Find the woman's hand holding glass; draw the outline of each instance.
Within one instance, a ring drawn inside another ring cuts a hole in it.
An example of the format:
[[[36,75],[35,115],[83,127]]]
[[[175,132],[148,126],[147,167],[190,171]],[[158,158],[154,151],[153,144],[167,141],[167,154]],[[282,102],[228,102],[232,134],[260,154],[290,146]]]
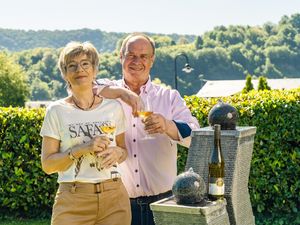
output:
[[[120,147],[116,146],[110,146],[102,152],[99,153],[99,157],[102,159],[101,162],[101,168],[103,168],[107,169],[113,166],[118,162],[120,158],[123,153],[121,152],[123,151]]]
[[[109,138],[103,135],[101,136],[97,136],[93,137],[90,141],[86,143],[88,145],[88,149],[90,153],[95,153],[95,154],[103,151],[109,146],[110,142]]]
[[[114,146],[109,146],[106,149],[98,154],[97,153],[97,158],[100,159],[101,163],[101,168],[109,168],[114,165],[117,161],[118,158],[115,150],[116,147]],[[103,136],[105,136],[112,142],[114,142],[115,133],[116,129],[116,124],[114,120],[110,120],[103,122],[99,127],[103,134]],[[114,116],[111,112],[111,118],[115,117]]]
[[[95,160],[95,162],[90,164],[91,167],[95,167],[95,165],[98,170],[102,169],[100,167],[101,160],[100,155],[100,153],[106,150],[110,143],[110,141],[108,137],[103,135],[101,136],[97,136],[93,138],[88,142],[86,143],[89,153],[90,153],[94,156]]]

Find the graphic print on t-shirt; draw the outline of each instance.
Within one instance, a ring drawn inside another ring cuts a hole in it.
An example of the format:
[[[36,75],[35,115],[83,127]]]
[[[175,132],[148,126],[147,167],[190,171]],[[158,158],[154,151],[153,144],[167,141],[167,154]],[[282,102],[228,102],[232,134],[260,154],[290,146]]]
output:
[[[98,135],[103,135],[103,133],[100,128],[103,125],[108,123],[109,121],[100,121],[95,122],[91,122],[79,123],[69,124],[68,130],[69,130],[70,137],[71,139],[78,138],[83,138],[82,144],[83,143],[85,143],[89,141],[94,137]],[[94,154],[95,153],[90,153],[90,154],[93,158],[93,162],[90,163],[90,167],[94,167],[99,171],[101,171],[101,158]],[[75,162],[75,178],[79,174],[82,161],[83,161],[86,156],[83,155],[77,159]]]

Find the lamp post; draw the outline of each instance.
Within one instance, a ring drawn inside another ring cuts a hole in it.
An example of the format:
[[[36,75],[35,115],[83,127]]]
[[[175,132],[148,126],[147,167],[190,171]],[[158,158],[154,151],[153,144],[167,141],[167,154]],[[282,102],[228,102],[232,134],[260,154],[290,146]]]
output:
[[[201,82],[201,88],[202,88],[204,84],[202,83],[208,81],[202,77],[204,77],[203,73],[202,75],[201,73],[198,77]]]
[[[201,82],[201,89],[203,85],[203,79],[204,75],[203,74],[199,74],[199,76],[198,77]]]
[[[189,73],[194,70],[189,64],[188,56],[184,53],[180,53],[178,54],[177,54],[174,60],[175,72],[175,89],[177,89],[177,61],[178,57],[183,56],[185,58],[186,62],[183,68],[182,67],[182,71],[186,72],[184,73]]]

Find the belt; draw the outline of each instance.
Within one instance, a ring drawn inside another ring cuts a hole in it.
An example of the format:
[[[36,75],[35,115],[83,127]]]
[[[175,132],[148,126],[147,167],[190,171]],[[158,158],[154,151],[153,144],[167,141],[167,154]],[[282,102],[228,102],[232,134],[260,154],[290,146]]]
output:
[[[59,191],[69,191],[72,193],[94,193],[96,194],[111,190],[118,189],[122,183],[121,178],[112,178],[114,179],[110,179],[97,183],[93,183],[73,182],[63,182],[59,184]]]
[[[142,204],[149,204],[153,202],[157,201],[164,198],[170,197],[172,195],[172,191],[171,190],[163,193],[157,194],[159,195],[146,196],[142,196],[135,198],[130,198],[131,203]]]

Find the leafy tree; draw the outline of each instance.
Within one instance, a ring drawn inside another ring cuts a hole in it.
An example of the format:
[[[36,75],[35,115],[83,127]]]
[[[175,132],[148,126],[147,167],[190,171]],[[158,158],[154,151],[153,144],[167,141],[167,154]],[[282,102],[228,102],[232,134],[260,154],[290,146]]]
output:
[[[172,39],[172,38],[168,36],[154,35],[156,36],[152,36],[152,37],[155,42],[155,47],[158,48],[162,47],[171,46],[176,44]]]
[[[259,46],[263,46],[264,43],[267,36],[267,34],[262,28],[258,27],[250,27],[246,32],[247,39],[249,39],[252,43],[253,44]]]
[[[29,88],[27,83],[27,79],[26,75],[19,65],[15,63],[11,57],[5,52],[0,52],[0,106],[8,107],[9,106],[24,106],[25,101],[29,94]]]
[[[298,31],[296,32],[300,32],[300,14],[298,13],[291,15],[290,22],[293,28],[294,28]]]
[[[276,25],[272,23],[268,22],[264,24],[263,27],[264,31],[269,35],[274,35],[276,32],[275,27],[276,29]]]
[[[188,44],[189,43],[187,39],[183,36],[181,37],[180,38],[177,43],[180,45]]]
[[[46,31],[48,30],[32,31],[17,30],[7,29],[0,29],[0,49],[5,48],[11,51],[20,51],[37,48],[60,48],[64,46],[71,41],[89,41],[93,43],[100,53],[105,52],[112,52],[116,49],[118,41],[123,38],[128,34],[120,32],[105,32],[98,29],[94,30],[88,29],[70,30],[66,31],[64,30]],[[195,39],[195,35],[185,35],[171,34],[169,35],[163,35],[170,37],[176,43],[182,37],[186,38],[187,43],[191,43]],[[146,33],[151,36],[158,34]]]
[[[270,86],[268,86],[266,77],[262,76],[260,76],[258,82],[258,91],[269,90],[271,90]]]
[[[203,44],[203,38],[202,40],[201,36],[197,36],[194,43],[195,43],[195,49],[201,49]]]
[[[238,45],[229,46],[228,49],[229,55],[230,53],[231,60],[240,64],[245,67],[249,66],[247,65],[249,61],[248,58],[247,60],[248,55],[247,51],[242,44],[236,44]]]
[[[38,100],[47,100],[51,99],[51,91],[47,83],[40,80],[40,79],[37,78],[33,80],[31,87],[31,99]]]
[[[14,56],[15,60],[21,65],[22,65],[28,76],[29,80],[31,84],[30,95],[30,100],[53,100],[64,97],[67,95],[65,87],[65,83],[57,67],[59,49],[41,48],[36,49],[28,50],[16,53]]]
[[[265,65],[262,66],[263,72],[264,75],[265,73],[267,77],[276,78],[282,78],[283,76],[283,74],[278,70],[274,64],[273,65],[268,57],[265,64]]]
[[[242,93],[247,93],[252,90],[254,90],[254,88],[252,82],[252,77],[249,73],[246,78],[246,84],[242,91]]]
[[[247,74],[258,76],[264,76],[269,78],[300,77],[300,14],[295,14],[289,17],[284,15],[278,24],[267,23],[261,26],[218,26],[200,36],[171,34],[170,35],[146,33],[156,40],[156,59],[151,72],[152,79],[159,78],[161,82],[170,85],[174,85],[174,59],[177,54],[184,52],[188,55],[190,65],[195,69],[190,74],[186,74],[179,69],[178,76],[179,91],[184,95],[189,95],[197,93],[201,85],[201,80],[197,78],[200,74],[204,74],[206,80],[233,79],[244,79]],[[56,99],[66,96],[65,85],[56,65],[59,48],[71,40],[90,41],[95,45],[100,52],[100,63],[98,76],[113,79],[118,79],[122,77],[121,67],[119,57],[119,50],[121,42],[127,34],[123,33],[108,33],[97,30],[84,29],[69,31],[17,31],[5,29],[0,29],[0,48],[15,49],[31,48],[30,50],[14,53],[16,60],[24,69],[28,76],[28,81],[31,85],[31,100],[39,100],[43,98]],[[178,63],[178,68],[185,64],[184,58],[179,58]],[[55,48],[38,48],[32,49],[32,46],[46,46]]]

